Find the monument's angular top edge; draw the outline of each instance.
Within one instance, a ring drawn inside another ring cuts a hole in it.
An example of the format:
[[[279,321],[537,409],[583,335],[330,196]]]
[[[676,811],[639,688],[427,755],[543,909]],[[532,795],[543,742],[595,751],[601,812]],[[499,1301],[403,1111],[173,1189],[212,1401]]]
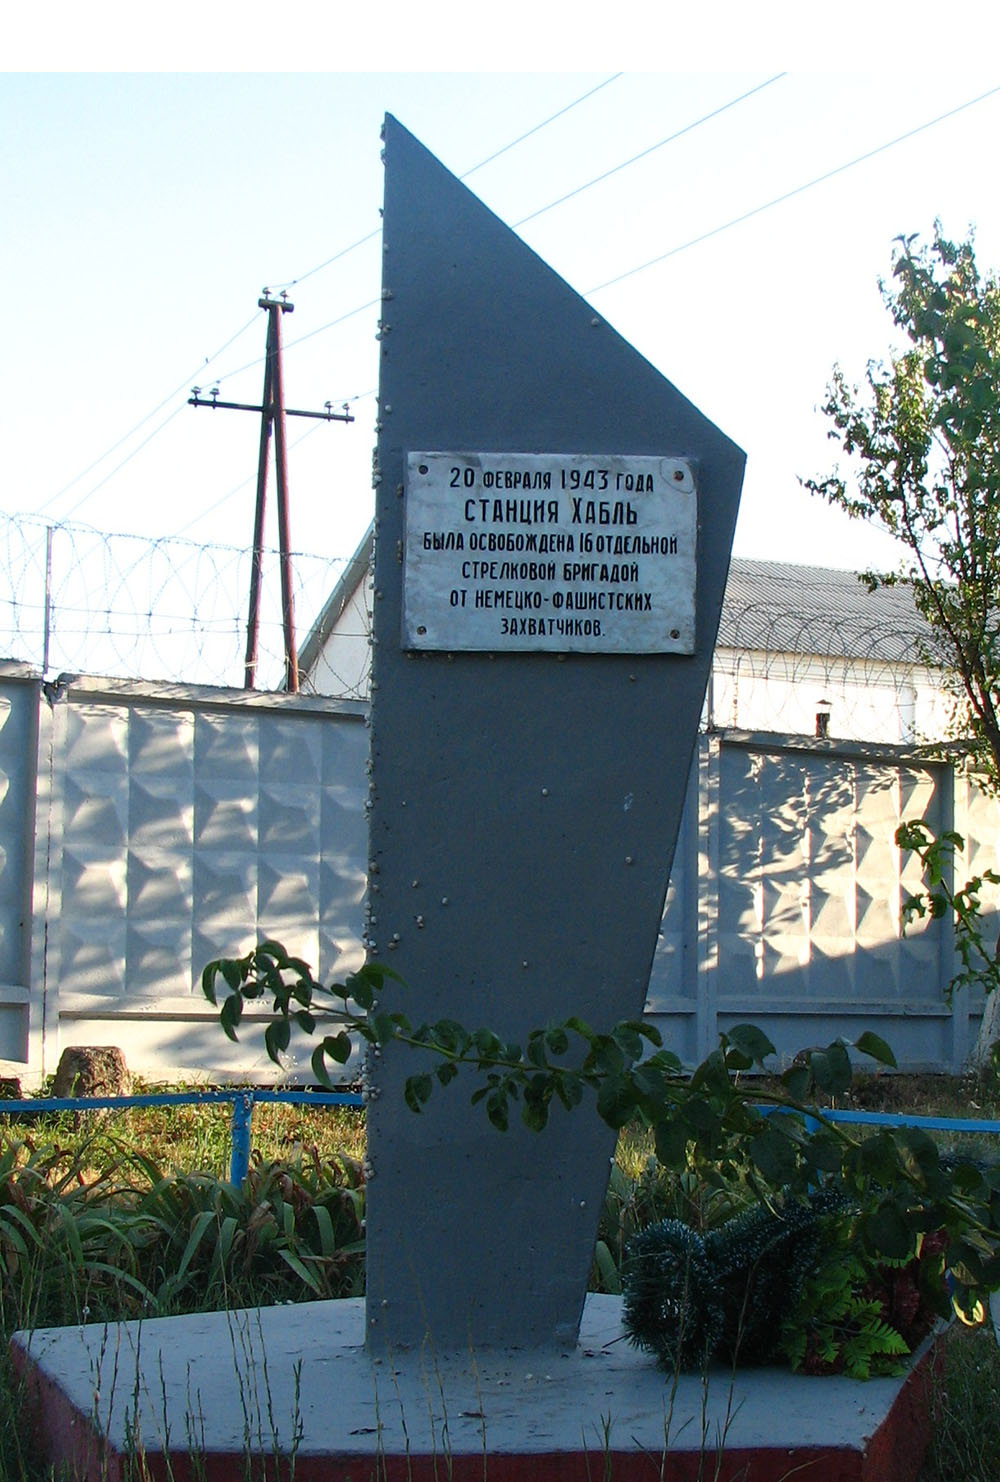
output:
[[[482,304],[506,295],[508,283],[516,276],[524,283],[532,279],[541,296],[536,302],[556,306],[568,336],[565,352],[574,374],[581,361],[581,346],[574,341],[580,325],[601,326],[612,339],[603,341],[607,353],[617,343],[618,378],[623,374],[623,355],[635,370],[651,378],[646,385],[659,384],[674,400],[675,406],[685,405],[688,428],[702,428],[687,450],[696,456],[709,444],[734,468],[746,463],[746,454],[738,444],[684,394],[676,382],[631,343],[605,314],[569,283],[393,114],[386,112],[383,125],[383,159],[388,172],[383,224],[390,238],[404,241],[416,279],[430,298],[435,291],[428,286],[439,266],[445,275],[453,273],[463,255],[471,251],[474,261],[464,260],[461,271],[468,283],[478,274],[480,289],[478,303],[470,296],[464,308],[474,315]],[[657,451],[649,435],[656,418],[648,415],[632,436],[628,450],[636,454]],[[484,287],[482,276],[483,264],[494,259],[497,277]],[[398,277],[398,261],[389,270]]]

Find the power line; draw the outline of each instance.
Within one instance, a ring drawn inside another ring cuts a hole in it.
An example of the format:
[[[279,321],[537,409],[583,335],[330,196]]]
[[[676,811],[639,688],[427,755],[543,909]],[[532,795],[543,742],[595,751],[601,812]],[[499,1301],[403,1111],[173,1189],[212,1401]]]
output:
[[[42,514],[57,500],[102,463],[124,444],[178,394],[190,385],[192,377],[199,374],[223,353],[250,328],[259,315],[259,310],[245,324],[211,355],[207,357],[165,397],[101,455],[43,503],[37,512]],[[90,495],[86,495],[72,508],[77,509]],[[156,431],[162,430],[172,418],[171,415]],[[122,467],[134,454],[130,454],[118,467]],[[102,486],[106,479],[94,487],[92,493]],[[140,446],[145,446],[149,439]]]
[[[503,155],[579,105],[615,81],[622,77],[624,73],[618,72],[610,76],[561,109],[493,153],[457,177],[464,180]]]
[[[360,313],[375,307],[381,303],[381,298],[375,298],[339,316],[333,320],[292,340],[288,341],[285,347],[288,350],[344,322]]]
[[[702,243],[855,167],[984,101],[1000,92],[999,85],[979,95],[843,164],[832,169],[768,201],[590,289],[584,291],[587,297],[617,284],[647,269]]]
[[[732,99],[655,144],[606,171],[600,175],[540,208],[513,224],[516,229],[640,160],[749,98],[788,74],[780,73]],[[476,171],[571,109],[623,74],[617,73],[554,114],[459,177],[463,180]],[[286,351],[321,333],[342,323],[358,314],[377,306],[380,300],[373,299],[352,309],[323,325],[286,343]],[[217,379],[229,379],[261,363],[258,358]],[[352,245],[359,246],[381,233],[379,228]],[[354,248],[345,249],[319,267],[326,266]],[[303,276],[311,276],[318,268]]]
[[[185,404],[181,403],[140,443],[69,509],[62,518],[67,519],[77,512],[81,507],[129,462],[164,430],[169,423],[179,414]]]
[[[465,171],[457,178],[464,180],[572,110],[613,82],[621,78],[624,73],[618,72],[610,76]],[[380,235],[381,227],[377,227],[353,243],[339,250],[330,257],[297,277],[275,285],[277,289],[289,288],[300,284],[332,264]]]
[[[199,375],[248,329],[258,318],[256,313],[244,326],[187,376],[158,404],[131,429],[65,486],[50,497],[39,509],[40,514],[119,448],[178,394],[188,387],[193,377]],[[623,75],[619,72],[610,76],[464,172],[459,178],[466,179],[575,108]],[[299,284],[381,234],[379,226],[297,278],[279,285],[285,288]],[[381,300],[375,299],[358,306],[316,329],[285,343],[286,351],[377,305]],[[114,469],[70,510],[71,515],[152,439],[148,438]],[[261,356],[218,378],[218,384],[262,363]],[[153,437],[166,426],[175,414],[171,414],[151,436]]]
[[[181,537],[203,520],[217,511],[254,481],[255,473],[250,473],[213,503],[173,532],[174,537]],[[347,397],[338,397],[331,399],[338,405],[345,404],[352,405],[376,394],[376,390],[373,388],[363,393],[356,393]],[[289,444],[289,451],[293,450],[319,430],[318,424],[308,428],[297,438]]]
[[[203,519],[215,513],[232,498],[242,491],[256,479],[256,471],[249,474],[213,504],[202,510],[194,517],[172,532],[172,539],[183,536]],[[319,430],[318,424],[307,428],[299,437],[289,444],[290,452]]]
[[[512,224],[519,228],[621,171],[688,133],[785,77],[788,73],[782,72],[718,107],[653,145],[534,211]]]
[[[342,323],[355,316],[380,304],[382,299],[377,298],[359,305],[321,326],[287,342],[284,347],[286,351]],[[216,378],[216,385],[221,383],[258,366],[263,363],[264,357],[257,357],[243,365]]]
[[[1000,92],[999,85],[802,184],[585,291],[588,296],[596,294],[751,219],[863,163],[961,113]],[[576,196],[779,80],[783,74],[778,74],[661,141],[544,206],[514,224],[519,227]],[[185,380],[104,453],[41,506],[38,513],[44,513],[50,505],[118,449],[190,382],[190,375]],[[464,173],[464,179],[619,78],[622,74],[616,73]],[[288,350],[380,304],[378,298],[366,302],[286,344]],[[174,411],[153,433],[75,504],[68,514],[74,513],[173,420]],[[381,227],[345,248],[295,281],[300,282],[381,233]],[[198,375],[227,349],[256,321],[256,314],[191,374]],[[259,357],[217,379],[228,379],[262,363]]]

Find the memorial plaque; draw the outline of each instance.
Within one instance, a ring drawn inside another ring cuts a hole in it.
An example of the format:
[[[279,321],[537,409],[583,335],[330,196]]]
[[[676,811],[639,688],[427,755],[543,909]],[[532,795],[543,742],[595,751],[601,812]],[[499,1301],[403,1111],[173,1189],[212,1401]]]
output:
[[[403,643],[409,649],[460,651],[549,651],[607,653],[692,653],[694,648],[697,508],[693,466],[683,459],[625,455],[426,452],[408,454],[405,519]]]

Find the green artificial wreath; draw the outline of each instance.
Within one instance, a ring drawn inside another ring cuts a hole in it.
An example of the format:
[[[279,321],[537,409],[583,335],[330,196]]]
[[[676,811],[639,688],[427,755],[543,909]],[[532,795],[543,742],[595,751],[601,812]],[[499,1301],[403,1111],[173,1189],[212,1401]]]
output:
[[[856,1211],[842,1193],[820,1190],[803,1203],[787,1198],[779,1205],[756,1205],[702,1236],[679,1220],[666,1220],[644,1230],[628,1244],[622,1278],[624,1328],[631,1342],[653,1353],[669,1369],[703,1370],[709,1362],[760,1364],[784,1359],[795,1369],[816,1374],[841,1372],[858,1379],[898,1372],[902,1360],[933,1325],[934,1289],[943,1282],[944,1239],[936,1235],[921,1237],[915,1254],[897,1261],[871,1260],[854,1239]]]
[[[711,1360],[721,1340],[725,1320],[714,1270],[706,1254],[705,1242],[692,1227],[677,1219],[667,1219],[644,1229],[628,1243],[623,1278],[623,1322],[630,1342],[654,1353],[664,1368],[701,1369]]]

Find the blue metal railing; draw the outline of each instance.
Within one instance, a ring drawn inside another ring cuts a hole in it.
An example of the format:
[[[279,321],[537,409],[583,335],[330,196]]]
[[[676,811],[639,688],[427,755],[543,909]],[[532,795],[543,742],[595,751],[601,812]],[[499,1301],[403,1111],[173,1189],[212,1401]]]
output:
[[[316,1092],[236,1088],[215,1091],[147,1094],[132,1096],[0,1100],[0,1116],[18,1112],[47,1113],[62,1111],[80,1112],[94,1110],[177,1105],[223,1103],[232,1103],[230,1181],[241,1185],[249,1171],[253,1106],[262,1103],[363,1106],[363,1099],[359,1094],[343,1092]]]
[[[0,1116],[18,1112],[45,1113],[68,1111],[76,1113],[92,1110],[178,1105],[232,1103],[230,1181],[239,1186],[249,1172],[253,1109],[256,1104],[338,1105],[360,1107],[364,1104],[362,1096],[355,1093],[234,1088],[214,1091],[147,1094],[134,1096],[0,1100]],[[911,1126],[930,1131],[949,1131],[960,1135],[981,1134],[1000,1135],[1000,1120],[947,1118],[912,1114],[841,1110],[825,1110],[822,1115],[830,1121],[878,1126]]]
[[[910,1126],[929,1130],[950,1131],[969,1134],[1000,1134],[1000,1120],[947,1118],[903,1113],[888,1113],[842,1110],[824,1111],[823,1116],[832,1121],[847,1123],[887,1126]]]

